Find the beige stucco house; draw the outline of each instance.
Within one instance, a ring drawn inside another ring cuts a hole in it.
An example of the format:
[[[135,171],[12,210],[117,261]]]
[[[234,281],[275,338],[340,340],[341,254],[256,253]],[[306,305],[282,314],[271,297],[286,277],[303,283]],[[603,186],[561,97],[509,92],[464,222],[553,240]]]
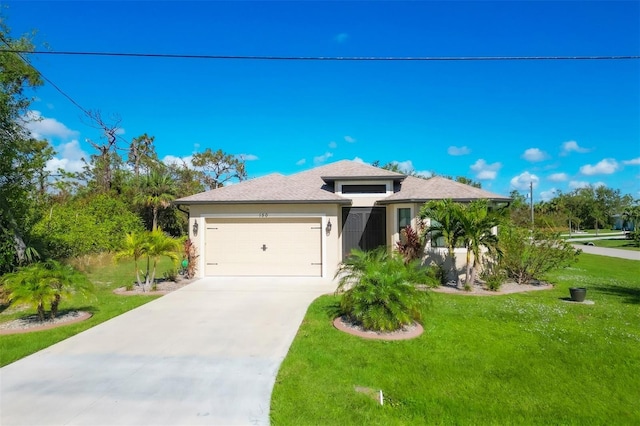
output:
[[[199,255],[197,273],[199,277],[210,276],[298,276],[332,278],[340,261],[354,248],[371,249],[381,245],[393,247],[399,239],[401,229],[410,224],[415,227],[420,208],[424,202],[435,199],[451,199],[463,202],[484,198],[499,202],[508,202],[509,198],[440,177],[434,177],[426,180],[393,172],[357,162],[344,160],[288,176],[273,174],[179,199],[174,204],[189,206],[189,236],[197,247]]]

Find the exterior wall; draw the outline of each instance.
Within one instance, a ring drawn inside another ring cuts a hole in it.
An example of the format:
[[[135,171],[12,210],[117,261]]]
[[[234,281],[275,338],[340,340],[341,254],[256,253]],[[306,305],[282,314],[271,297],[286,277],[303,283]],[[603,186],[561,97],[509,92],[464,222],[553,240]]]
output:
[[[400,234],[398,231],[398,209],[403,208],[411,208],[411,226],[414,230],[418,230],[420,204],[414,203],[401,203],[399,204],[391,204],[387,205],[387,245],[392,249],[396,248],[396,244],[400,239]]]
[[[341,248],[342,244],[339,224],[340,206],[335,204],[199,204],[190,206],[189,236],[195,244],[198,256],[198,267],[196,273],[196,277],[203,277],[205,269],[204,245],[205,241],[206,229],[205,219],[214,217],[223,218],[274,218],[317,217],[321,219],[322,233],[322,257],[323,269],[322,276],[326,278],[333,278],[334,273],[341,258]],[[198,231],[197,235],[192,234],[194,223],[198,223]],[[331,230],[328,235],[325,231],[329,222],[331,222]]]

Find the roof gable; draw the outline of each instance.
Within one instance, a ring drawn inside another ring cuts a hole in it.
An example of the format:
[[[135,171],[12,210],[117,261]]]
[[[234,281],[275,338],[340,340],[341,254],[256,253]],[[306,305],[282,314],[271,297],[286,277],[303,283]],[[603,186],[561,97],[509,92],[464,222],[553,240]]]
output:
[[[426,179],[408,176],[402,183],[399,191],[379,202],[385,204],[399,202],[423,202],[431,200],[446,199],[451,199],[455,201],[470,201],[476,199],[487,199],[495,201],[510,201],[510,198],[446,178],[437,176]]]

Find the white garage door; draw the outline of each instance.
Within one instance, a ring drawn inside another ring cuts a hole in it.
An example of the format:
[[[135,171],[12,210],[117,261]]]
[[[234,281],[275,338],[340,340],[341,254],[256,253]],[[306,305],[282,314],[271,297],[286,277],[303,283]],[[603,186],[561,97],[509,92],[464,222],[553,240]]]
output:
[[[320,218],[274,218],[248,219],[226,218],[224,219],[207,219],[205,239],[205,275],[210,276],[322,276],[321,226]]]

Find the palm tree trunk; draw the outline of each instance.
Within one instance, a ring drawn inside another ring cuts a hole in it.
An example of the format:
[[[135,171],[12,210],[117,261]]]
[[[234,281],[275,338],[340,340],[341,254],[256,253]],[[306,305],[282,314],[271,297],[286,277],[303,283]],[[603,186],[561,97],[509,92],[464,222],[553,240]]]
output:
[[[155,231],[157,228],[157,221],[158,207],[155,205],[154,204],[152,210],[153,214],[152,227],[152,231]]]
[[[54,300],[51,302],[50,309],[50,319],[53,319],[57,316],[58,310],[59,305],[61,297],[59,293],[54,296]]]
[[[44,305],[42,301],[41,300],[38,304],[37,309],[37,313],[39,320],[40,321],[44,321],[45,317],[45,314]]]
[[[465,287],[466,291],[471,289],[470,280],[471,267],[470,262],[471,248],[467,246],[466,251],[467,249],[466,258],[466,268],[465,283]]]

